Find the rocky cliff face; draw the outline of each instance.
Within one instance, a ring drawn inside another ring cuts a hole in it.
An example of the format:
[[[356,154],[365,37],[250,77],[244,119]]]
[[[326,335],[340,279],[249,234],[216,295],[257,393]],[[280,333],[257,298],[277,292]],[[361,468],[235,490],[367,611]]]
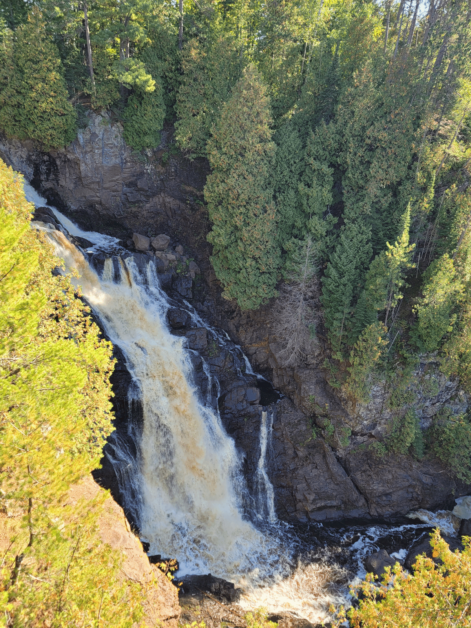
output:
[[[210,263],[210,248],[205,239],[209,227],[202,194],[207,168],[205,161],[191,162],[175,150],[170,129],[163,132],[161,146],[136,157],[124,143],[119,124],[113,124],[108,116],[91,114],[88,128],[66,149],[44,154],[27,142],[0,140],[0,156],[29,179],[40,192],[83,227],[117,236],[132,250],[134,232],[151,238],[163,232],[170,237],[167,253],[177,259],[194,259],[202,271],[201,275],[178,275],[162,258],[156,259],[164,285],[176,296],[190,300],[202,317],[228,332],[232,339],[243,347],[255,369],[263,373],[285,397],[277,404],[269,456],[269,474],[274,486],[277,512],[283,519],[300,521],[403,514],[415,508],[433,508],[470,490],[453,479],[438,461],[417,462],[408,457],[391,455],[379,458],[366,446],[388,432],[394,413],[387,404],[389,392],[384,385],[374,386],[369,404],[356,406],[329,387],[322,365],[326,354],[321,337],[307,362],[296,368],[284,368],[279,361],[279,340],[274,332],[274,312],[270,304],[256,312],[242,313],[232,304],[221,299],[219,286]],[[192,329],[184,315],[176,311],[170,323],[177,334],[185,334],[211,365],[211,371],[221,379],[220,409],[225,426],[245,455],[245,471],[250,484],[260,453],[260,429],[261,403],[256,381],[238,378],[230,352],[209,343],[204,331]],[[417,388],[416,405],[424,427],[444,405],[456,413],[466,410],[468,401],[456,384],[439,374],[432,360],[420,364],[412,386]],[[128,376],[121,361],[114,375],[118,421],[126,416]],[[205,386],[202,366],[195,363],[197,383]],[[178,246],[183,246],[184,256],[175,251]]]
[[[113,499],[107,497],[98,521],[100,536],[103,543],[120,552],[124,555],[124,561],[122,567],[122,577],[135,582],[139,582],[145,587],[146,595],[144,606],[144,622],[148,627],[177,628],[181,610],[178,599],[178,589],[168,579],[164,574],[151,564],[138,539],[132,532],[121,508]],[[81,499],[92,500],[102,490],[91,477],[86,477],[83,481],[70,489],[68,503],[72,505],[79,503]]]

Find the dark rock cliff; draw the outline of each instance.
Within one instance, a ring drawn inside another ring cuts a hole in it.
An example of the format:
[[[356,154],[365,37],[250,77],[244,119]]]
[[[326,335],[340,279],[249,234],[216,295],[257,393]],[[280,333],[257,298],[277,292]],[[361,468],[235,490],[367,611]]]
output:
[[[220,297],[220,288],[210,264],[210,248],[206,241],[209,225],[202,192],[208,169],[204,160],[190,162],[173,147],[171,128],[163,132],[161,145],[155,150],[137,156],[125,145],[119,125],[111,123],[107,116],[90,115],[88,126],[68,148],[45,154],[29,142],[0,139],[0,156],[16,170],[20,171],[53,204],[86,229],[107,233],[121,239],[124,245],[132,249],[132,237],[135,232],[151,238],[162,233],[169,235],[171,248],[182,244],[187,258],[195,260],[202,272],[192,278],[179,278],[171,272],[164,275],[167,288],[187,297],[204,319],[228,332],[232,339],[241,345],[255,368],[265,375],[285,396],[276,406],[269,460],[269,474],[274,487],[277,514],[287,520],[320,520],[344,517],[386,516],[407,513],[410,509],[436,507],[470,489],[457,482],[436,460],[417,462],[406,456],[376,456],[365,446],[386,433],[392,416],[385,403],[388,391],[375,387],[369,405],[354,406],[328,386],[322,366],[325,355],[321,337],[308,361],[299,368],[283,368],[278,361],[279,344],[274,331],[274,312],[270,304],[256,312],[243,313]],[[225,426],[245,455],[245,470],[250,485],[260,452],[259,438],[261,409],[256,380],[239,379],[235,374],[230,355],[195,336],[194,342],[204,342],[195,349],[202,351],[221,381],[220,409]],[[467,400],[455,383],[446,381],[429,362],[422,364],[416,378],[430,383],[430,394],[424,396],[418,409],[423,425],[446,404],[456,411],[466,410]],[[113,377],[118,422],[126,417],[129,377],[121,359]],[[174,312],[175,333],[196,333],[186,328],[187,322]],[[338,437],[343,427],[348,427],[351,437],[347,444]],[[330,437],[322,437],[327,420],[334,430]],[[196,364],[196,379],[204,377],[200,365]]]

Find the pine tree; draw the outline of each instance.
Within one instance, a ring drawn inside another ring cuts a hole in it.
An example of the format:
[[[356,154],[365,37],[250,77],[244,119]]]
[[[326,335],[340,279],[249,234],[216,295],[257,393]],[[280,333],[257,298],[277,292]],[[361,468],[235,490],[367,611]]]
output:
[[[356,399],[363,402],[368,400],[372,384],[371,376],[381,357],[387,342],[385,339],[387,329],[381,322],[377,321],[364,329],[352,349],[349,359],[350,365],[348,369],[349,375],[344,388]]]
[[[279,259],[279,250],[276,244],[276,216],[270,175],[276,148],[271,139],[269,102],[265,88],[255,67],[251,65],[245,69],[243,76],[234,88],[231,98],[222,108],[221,117],[213,129],[213,136],[208,144],[209,159],[212,171],[207,180],[205,190],[212,230],[208,237],[213,246],[212,262],[216,275],[223,285],[225,298],[236,299],[241,309],[254,309],[274,295]]]
[[[277,210],[278,222],[278,242],[286,251],[292,238],[301,238],[305,230],[306,219],[303,213],[299,193],[299,185],[304,166],[303,147],[298,133],[291,123],[285,123],[277,132],[274,137],[277,147],[273,172],[274,192],[274,197]]]
[[[427,271],[420,302],[413,308],[418,317],[416,330],[419,338],[420,344],[426,351],[435,351],[439,346],[444,336],[452,331],[456,317],[458,306],[464,291],[464,286],[454,266],[454,261],[445,253],[444,255],[432,263]]]
[[[311,233],[320,258],[325,257],[330,247],[328,234],[337,220],[329,211],[333,198],[333,169],[330,164],[334,159],[336,148],[334,125],[326,126],[323,121],[316,130],[309,135],[305,153],[305,168],[301,183],[299,187],[299,192],[306,223],[306,229]]]
[[[340,135],[339,144],[341,148],[338,159],[339,166],[345,171],[342,181],[345,219],[354,220],[360,217],[371,226],[372,242],[375,254],[381,253],[386,247],[386,242],[392,242],[396,240],[401,222],[401,216],[405,213],[410,196],[410,186],[414,171],[412,167],[413,147],[416,135],[417,112],[410,105],[410,96],[389,83],[385,74],[384,67],[371,61],[354,77],[353,85],[345,92],[340,100],[336,120],[336,126]]]
[[[66,86],[62,73],[61,61],[56,47],[47,36],[41,14],[36,7],[29,15],[27,23],[17,29],[14,44],[7,49],[7,62],[10,68],[9,74],[2,73],[0,88],[0,127],[8,136],[37,140],[47,149],[56,148],[66,145],[74,139],[76,132],[76,112],[69,102]]]
[[[321,39],[319,45],[314,48],[314,53],[310,62],[307,66],[305,78],[295,114],[293,118],[293,123],[298,129],[305,142],[311,129],[317,128],[321,121],[328,123],[332,120],[339,95],[341,84],[338,64],[338,44],[327,37]]]
[[[183,53],[182,62],[183,74],[175,108],[178,119],[175,126],[176,130],[176,138],[178,145],[192,157],[207,156],[206,146],[211,134],[211,128],[220,114],[222,106],[229,100],[232,88],[241,76],[242,65],[234,42],[230,37],[219,35],[205,44],[201,44],[198,40],[190,40]]]
[[[364,327],[371,323],[372,316],[376,317],[377,312],[385,311],[385,323],[387,327],[391,311],[402,297],[402,291],[405,285],[405,274],[412,266],[410,261],[412,252],[416,245],[409,245],[410,211],[409,206],[402,220],[402,228],[399,236],[394,245],[386,243],[387,249],[380,254],[372,261],[365,280],[365,288],[355,312],[352,330],[353,334],[352,338],[355,340]]]
[[[308,47],[313,45],[315,27],[321,6],[320,0],[304,0],[300,2],[293,2],[289,0],[270,0],[262,4],[263,8],[260,12],[260,18],[259,35],[253,57],[268,87],[275,121],[282,119],[287,114],[293,110],[304,80],[304,73],[307,63]]]
[[[159,60],[153,49],[146,49],[141,56],[141,61],[145,63],[146,70],[152,78],[154,84],[152,89],[141,89],[137,88],[128,100],[124,113],[124,126],[123,135],[128,145],[137,150],[148,148],[156,148],[160,143],[160,136],[165,117],[165,109]]]
[[[331,255],[323,278],[322,301],[324,308],[325,323],[328,331],[330,341],[336,355],[341,359],[343,352],[343,346],[346,342],[351,328],[351,321],[355,302],[357,295],[361,294],[367,267],[371,257],[370,228],[360,222],[355,223],[348,223],[342,228],[337,246]]]

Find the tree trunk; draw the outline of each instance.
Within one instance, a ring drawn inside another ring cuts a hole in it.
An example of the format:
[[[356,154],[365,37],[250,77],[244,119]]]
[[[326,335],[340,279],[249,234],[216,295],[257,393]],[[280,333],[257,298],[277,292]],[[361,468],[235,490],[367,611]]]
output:
[[[416,0],[416,3],[415,10],[412,22],[410,29],[409,34],[407,45],[408,48],[410,48],[415,28],[418,10],[418,8],[420,0]]]
[[[93,69],[92,52],[91,47],[89,25],[88,20],[87,5],[86,0],[84,0],[83,4],[84,18],[84,22],[86,38],[87,54],[89,71],[93,90],[95,90],[94,70]]]
[[[399,30],[397,35],[396,46],[395,44],[394,58],[396,57],[398,49],[401,34],[404,12],[404,0],[401,0],[401,4],[399,12],[400,12],[400,17]],[[399,14],[398,16],[398,21],[399,19]]]
[[[183,0],[179,0],[180,23],[179,30],[179,49],[182,50],[183,44]]]
[[[387,48],[389,33],[390,22],[391,4],[392,0],[389,0],[388,5],[387,14],[387,18],[385,36],[384,52],[386,52]]]

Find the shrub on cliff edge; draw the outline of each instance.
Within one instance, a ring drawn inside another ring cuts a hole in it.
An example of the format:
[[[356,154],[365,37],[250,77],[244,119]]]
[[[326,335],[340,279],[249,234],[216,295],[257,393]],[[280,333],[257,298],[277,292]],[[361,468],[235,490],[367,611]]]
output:
[[[123,579],[121,572],[122,556],[102,543],[97,528],[97,519],[101,511],[101,499],[85,500],[74,507],[68,503],[69,488],[98,466],[105,440],[112,430],[109,377],[113,366],[110,344],[100,338],[100,332],[88,315],[88,309],[76,295],[68,276],[52,275],[53,268],[62,265],[44,235],[30,228],[32,206],[25,201],[21,177],[0,161],[0,543],[2,557],[0,568],[0,625],[29,627],[93,625],[112,628],[131,628],[142,614],[142,585]]]

